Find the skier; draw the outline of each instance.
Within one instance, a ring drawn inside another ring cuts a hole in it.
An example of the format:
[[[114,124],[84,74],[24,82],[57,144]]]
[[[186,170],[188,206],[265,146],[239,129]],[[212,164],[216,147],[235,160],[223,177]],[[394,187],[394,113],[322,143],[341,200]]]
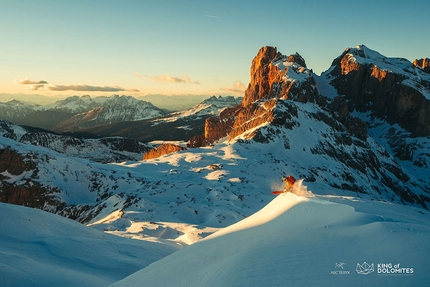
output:
[[[272,191],[272,194],[279,194],[287,192],[291,192],[296,181],[296,180],[293,176],[289,175],[290,176],[283,176],[282,179],[285,183],[286,185],[284,189],[285,190],[279,191]]]
[[[287,191],[291,190],[296,181],[296,180],[293,176],[289,175],[290,176],[283,176],[282,179],[285,183],[286,185],[287,186],[283,189],[286,191]]]

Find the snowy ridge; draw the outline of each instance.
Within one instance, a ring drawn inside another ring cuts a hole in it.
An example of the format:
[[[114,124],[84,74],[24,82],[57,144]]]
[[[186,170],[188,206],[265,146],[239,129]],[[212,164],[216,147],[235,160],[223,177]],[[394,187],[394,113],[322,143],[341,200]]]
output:
[[[364,65],[371,65],[383,71],[403,76],[402,83],[414,89],[416,89],[428,100],[430,100],[430,87],[422,83],[426,82],[430,82],[430,74],[426,73],[423,69],[415,67],[411,62],[403,58],[391,57],[387,57],[374,50],[370,49],[364,45],[360,45],[353,48],[347,48],[346,50],[348,57],[348,61],[357,62]],[[323,73],[326,77],[330,78],[329,74],[331,70],[329,70]]]
[[[225,108],[237,105],[241,103],[242,97],[225,96],[221,96],[217,97],[213,96],[209,98],[189,109],[183,111],[175,112],[171,114],[166,117],[158,118],[153,121],[155,125],[161,122],[174,122],[180,119],[184,119],[192,117],[198,118],[207,117],[211,115],[217,115]]]
[[[55,131],[63,132],[68,131],[76,131],[90,127],[120,122],[135,121],[159,117],[165,114],[165,112],[148,102],[137,100],[130,96],[116,96],[110,97],[97,97],[97,98],[84,101],[80,98],[70,102],[65,103],[61,103],[55,108],[73,111],[84,109],[84,111],[77,114],[67,120],[60,123],[52,129]],[[75,104],[81,104],[81,101],[86,103],[86,109],[83,105],[79,105],[79,109],[75,108]]]
[[[136,121],[158,117],[166,114],[166,112],[156,107],[149,102],[138,100],[130,96],[123,96],[115,95],[113,96],[101,96],[97,97],[83,96],[76,96],[70,97],[52,104],[42,106],[38,105],[24,103],[19,101],[13,101],[6,103],[0,103],[0,118],[19,124],[42,128],[59,132],[72,132],[79,131],[80,129],[119,122]]]
[[[142,282],[147,286],[288,286],[316,285],[320,286],[343,285],[366,285],[370,286],[391,285],[407,285],[424,286],[430,277],[426,269],[429,259],[430,249],[427,243],[418,249],[416,245],[429,239],[430,233],[428,212],[422,213],[419,209],[375,202],[370,202],[344,197],[327,197],[307,198],[287,193],[279,196],[255,214],[210,236],[203,240],[168,256],[110,286],[141,286]],[[374,270],[366,276],[357,273],[357,265],[365,262],[374,266]],[[399,264],[398,269],[378,267],[382,264]]]

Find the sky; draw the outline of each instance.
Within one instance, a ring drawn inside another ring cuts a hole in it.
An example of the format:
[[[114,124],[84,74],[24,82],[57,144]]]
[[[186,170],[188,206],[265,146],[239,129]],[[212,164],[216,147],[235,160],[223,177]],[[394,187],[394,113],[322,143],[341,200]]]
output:
[[[332,61],[347,48],[363,44],[389,57],[402,57],[412,61],[417,58],[430,57],[430,37],[426,37],[430,23],[430,18],[422,11],[430,11],[430,2],[425,0],[385,1],[288,1],[236,1],[232,0],[208,1],[139,0],[115,1],[76,0],[72,1],[40,0],[1,0],[0,5],[0,98],[7,94],[16,94],[17,98],[24,95],[65,96],[89,94],[94,96],[115,94],[141,96],[152,94],[175,95],[242,95],[249,82],[249,71],[252,59],[263,45],[276,46],[281,53],[288,55],[297,52],[303,56],[309,68],[318,74],[328,69]]]

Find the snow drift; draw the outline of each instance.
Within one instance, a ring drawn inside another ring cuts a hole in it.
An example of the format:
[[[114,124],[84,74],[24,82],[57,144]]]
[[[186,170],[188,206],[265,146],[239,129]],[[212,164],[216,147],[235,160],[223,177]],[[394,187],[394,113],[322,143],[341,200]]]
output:
[[[343,197],[322,197],[308,198],[286,193],[277,197],[265,207],[253,215],[214,234],[192,245],[172,254],[116,283],[111,286],[192,286],[328,286],[337,285],[352,286],[358,283],[364,286],[391,286],[395,285],[424,286],[430,279],[427,267],[430,262],[430,247],[427,243],[430,238],[429,213],[417,208],[385,203],[367,201]],[[364,273],[356,272],[363,266],[368,267]]]
[[[0,225],[0,286],[106,286],[177,250],[177,246],[128,239],[104,233],[85,226],[69,219],[40,210],[8,204],[0,203],[1,220]]]

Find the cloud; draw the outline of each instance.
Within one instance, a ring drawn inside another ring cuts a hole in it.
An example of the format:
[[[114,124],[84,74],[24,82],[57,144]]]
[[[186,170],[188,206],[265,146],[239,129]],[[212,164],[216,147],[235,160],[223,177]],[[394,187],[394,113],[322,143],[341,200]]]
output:
[[[96,86],[81,84],[58,85],[54,84],[48,84],[48,82],[43,80],[39,81],[34,81],[27,79],[23,79],[15,80],[16,83],[27,85],[33,85],[28,89],[33,90],[39,90],[62,91],[82,91],[89,92],[93,91],[104,92],[117,92],[121,91],[134,92],[141,92],[137,89],[125,89],[117,86],[111,87],[113,86]]]
[[[26,85],[29,84],[33,85],[48,84],[48,82],[43,80],[37,81],[33,81],[27,78],[23,79],[15,80],[16,83],[17,81],[17,83]]]
[[[119,87],[99,86],[84,85],[78,84],[71,84],[69,85],[47,85],[44,87],[46,90],[57,91],[94,91],[111,92],[126,91],[126,89]]]
[[[180,77],[174,77],[170,75],[165,75],[153,76],[145,75],[135,74],[136,77],[143,79],[147,79],[151,80],[155,82],[174,83],[183,83],[196,84],[200,84],[200,82],[192,80],[192,79],[185,74],[184,74]]]
[[[210,18],[219,19],[219,16],[217,16],[206,14],[201,14],[204,16]]]
[[[246,86],[241,82],[240,81],[236,81],[233,85],[233,87],[231,88],[219,88],[225,92],[237,95],[243,95],[245,90],[246,90]]]
[[[32,85],[30,88],[30,90],[36,90],[43,89],[45,85],[41,84],[35,84],[37,85]]]
[[[137,89],[126,89],[119,87],[100,86],[82,85],[73,84],[69,85],[48,85],[36,84],[38,85],[34,85],[29,89],[32,90],[39,90],[41,89],[53,91],[82,91],[89,92],[93,91],[106,92],[117,92],[121,91],[136,92],[141,92]]]

